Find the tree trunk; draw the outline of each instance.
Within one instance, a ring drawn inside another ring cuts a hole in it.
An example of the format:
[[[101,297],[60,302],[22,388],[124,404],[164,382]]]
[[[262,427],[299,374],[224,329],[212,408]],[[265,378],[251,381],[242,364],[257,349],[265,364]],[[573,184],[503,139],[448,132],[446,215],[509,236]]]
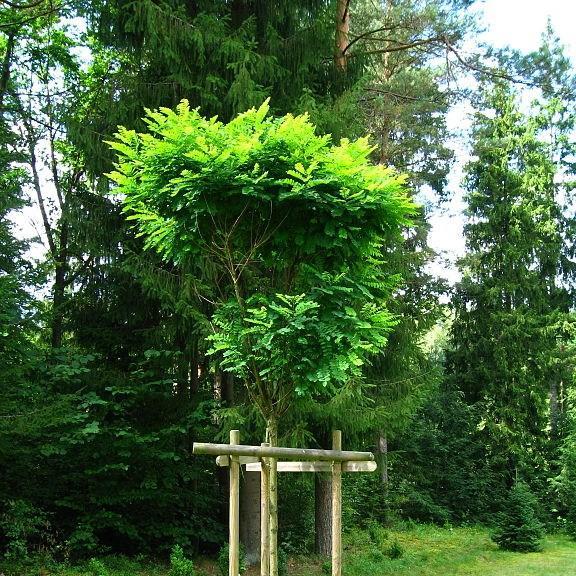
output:
[[[253,565],[258,563],[260,559],[260,472],[244,472],[243,477],[243,483],[241,489],[241,498],[240,507],[241,511],[240,520],[240,538],[246,552],[246,560],[249,565]]]
[[[332,544],[332,488],[330,475],[321,473],[315,473],[315,552],[320,555],[330,557]]]
[[[377,440],[377,450],[376,459],[380,476],[382,492],[382,497],[384,504],[384,516],[388,521],[388,499],[389,485],[388,462],[388,447],[387,438],[384,432],[380,431]]]
[[[66,205],[62,207],[62,213],[60,218],[61,226],[59,237],[58,248],[55,258],[55,281],[53,291],[52,325],[51,344],[53,348],[61,348],[64,329],[64,313],[66,296],[65,293],[66,287],[69,282],[68,230],[68,223]]]
[[[560,412],[559,405],[558,382],[554,376],[551,380],[549,387],[549,402],[550,424],[550,434],[553,439],[557,437],[558,425],[559,418]]]
[[[0,75],[0,116],[3,116],[4,112],[4,97],[8,89],[11,73],[11,63],[15,45],[15,31],[9,31],[6,40],[5,52]]]
[[[334,60],[336,69],[341,72],[345,72],[347,67],[347,59],[348,57],[346,51],[349,44],[349,36],[350,18],[349,9],[351,0],[337,0],[336,11],[336,22],[335,49]]]

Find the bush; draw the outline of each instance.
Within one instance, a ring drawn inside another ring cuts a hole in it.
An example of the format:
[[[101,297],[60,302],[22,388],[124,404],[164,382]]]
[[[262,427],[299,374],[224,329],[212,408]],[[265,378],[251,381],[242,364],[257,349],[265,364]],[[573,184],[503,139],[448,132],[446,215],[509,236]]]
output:
[[[50,524],[46,513],[25,500],[15,500],[7,502],[6,511],[0,518],[0,533],[4,533],[6,547],[5,558],[12,560],[25,560],[33,549],[37,551],[46,550],[49,539]]]
[[[109,572],[103,562],[95,558],[91,558],[88,563],[88,572],[90,576],[109,576]]]
[[[228,576],[229,572],[229,545],[227,542],[220,550],[217,561],[218,568],[220,576]],[[247,567],[246,556],[246,552],[244,546],[240,543],[239,558],[239,573],[242,574],[246,571]]]
[[[170,556],[170,569],[169,576],[195,576],[196,574],[193,561],[185,557],[183,550],[179,545],[175,545],[172,549]]]
[[[516,482],[509,492],[505,507],[499,518],[497,528],[491,539],[497,543],[499,547],[506,550],[524,552],[538,551],[540,547],[540,541],[543,535],[543,527],[536,516],[537,501],[527,485],[521,482]]]

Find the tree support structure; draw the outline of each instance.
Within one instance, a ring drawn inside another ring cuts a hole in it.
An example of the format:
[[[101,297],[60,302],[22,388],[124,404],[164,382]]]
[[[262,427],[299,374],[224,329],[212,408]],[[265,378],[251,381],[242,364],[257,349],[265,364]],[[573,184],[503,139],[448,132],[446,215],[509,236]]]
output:
[[[342,567],[341,514],[342,501],[341,496],[341,474],[348,472],[371,472],[377,469],[373,454],[368,452],[342,451],[342,436],[339,430],[333,432],[332,450],[306,449],[277,447],[264,443],[259,446],[241,445],[239,431],[233,429],[230,433],[230,444],[193,443],[193,454],[211,454],[217,456],[216,463],[220,466],[229,466],[230,481],[229,532],[229,576],[239,576],[239,500],[240,468],[243,464],[248,471],[261,471],[261,553],[260,572],[261,576],[277,576],[277,564],[274,560],[277,556],[277,540],[271,536],[272,527],[277,526],[277,508],[270,505],[270,494],[271,490],[270,471],[273,467],[279,472],[332,472],[332,576],[341,576]]]

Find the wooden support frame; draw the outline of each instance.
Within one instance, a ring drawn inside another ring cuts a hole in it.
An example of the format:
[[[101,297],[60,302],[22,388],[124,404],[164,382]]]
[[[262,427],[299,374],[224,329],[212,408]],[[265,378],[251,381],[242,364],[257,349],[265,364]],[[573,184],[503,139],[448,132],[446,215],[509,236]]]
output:
[[[260,576],[278,576],[271,573],[276,565],[277,549],[276,534],[273,527],[277,525],[277,511],[271,500],[271,484],[275,481],[270,477],[277,472],[331,472],[332,480],[332,576],[341,576],[342,572],[341,507],[342,473],[353,472],[372,472],[376,470],[373,453],[366,452],[342,451],[342,432],[336,429],[332,436],[332,450],[303,449],[276,447],[263,442],[260,446],[241,445],[239,431],[234,430],[230,432],[230,444],[193,443],[193,454],[211,454],[217,456],[216,460],[217,466],[230,466],[229,567],[229,576],[239,576],[239,486],[241,465],[245,465],[247,470],[261,472],[261,553]],[[286,462],[278,462],[279,458],[290,461]]]

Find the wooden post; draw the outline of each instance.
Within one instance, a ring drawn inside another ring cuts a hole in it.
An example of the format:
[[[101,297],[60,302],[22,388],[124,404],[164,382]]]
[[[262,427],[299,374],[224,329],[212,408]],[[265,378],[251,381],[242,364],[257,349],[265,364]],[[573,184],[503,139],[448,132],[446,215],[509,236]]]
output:
[[[229,469],[230,479],[229,523],[229,576],[239,576],[239,513],[240,465],[238,456],[231,456]],[[238,430],[230,430],[230,444],[235,445],[240,443],[240,434]]]
[[[333,462],[332,467],[332,576],[341,576],[342,570],[341,516],[341,509],[342,505],[341,494],[342,463],[338,462]],[[342,450],[342,436],[340,430],[334,430],[332,436],[332,450]]]
[[[260,535],[261,539],[261,551],[260,572],[261,576],[269,576],[270,556],[270,531],[269,521],[270,509],[270,498],[269,467],[267,458],[262,458],[261,465],[261,531]],[[263,448],[269,446],[269,443],[262,443]]]

